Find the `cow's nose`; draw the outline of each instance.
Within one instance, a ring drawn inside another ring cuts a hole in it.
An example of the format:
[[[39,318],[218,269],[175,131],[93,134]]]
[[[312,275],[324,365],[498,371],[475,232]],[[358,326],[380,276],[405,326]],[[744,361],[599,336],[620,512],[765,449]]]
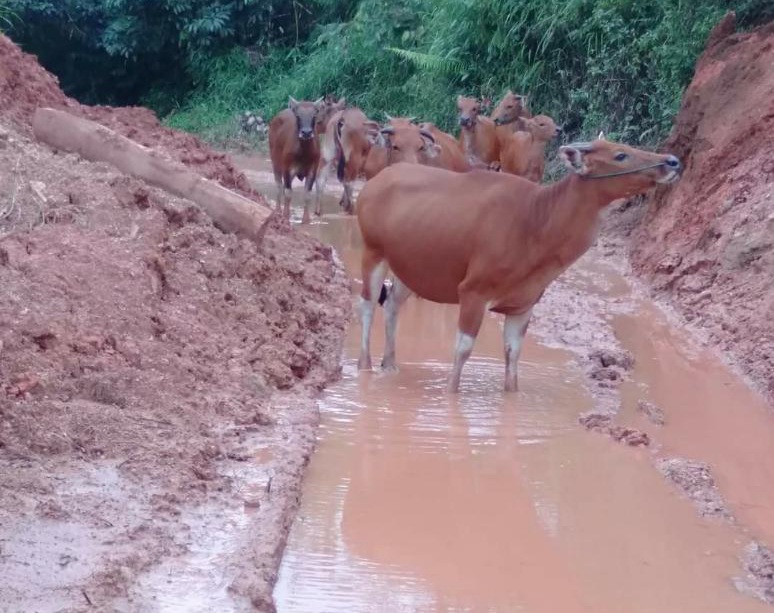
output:
[[[681,162],[677,157],[673,155],[669,155],[665,162],[666,166],[674,170],[681,170]]]
[[[310,129],[304,129],[300,131],[300,137],[304,139],[308,139],[312,137],[313,133],[314,132]]]

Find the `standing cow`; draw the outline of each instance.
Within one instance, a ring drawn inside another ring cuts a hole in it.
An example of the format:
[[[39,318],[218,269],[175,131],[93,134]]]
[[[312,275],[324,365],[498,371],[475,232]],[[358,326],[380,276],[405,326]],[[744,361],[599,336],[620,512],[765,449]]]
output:
[[[286,219],[290,219],[291,185],[294,177],[305,181],[305,211],[308,211],[320,157],[320,150],[317,123],[324,106],[323,98],[313,101],[298,101],[290,96],[288,108],[281,111],[270,121],[268,133],[270,156],[278,191],[277,200],[277,212],[282,211]]]

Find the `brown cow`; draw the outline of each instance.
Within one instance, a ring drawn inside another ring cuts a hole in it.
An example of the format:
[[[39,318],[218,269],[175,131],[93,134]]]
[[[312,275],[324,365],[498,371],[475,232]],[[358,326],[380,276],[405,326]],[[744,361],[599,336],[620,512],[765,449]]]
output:
[[[337,177],[344,187],[341,205],[349,214],[353,212],[353,204],[352,185],[361,173],[372,146],[378,137],[379,126],[376,122],[370,121],[360,109],[353,107],[333,114],[326,128],[323,139],[320,162],[319,177],[317,181],[315,215],[321,215],[321,200],[331,169],[336,166]]]
[[[379,138],[375,144],[371,149],[365,164],[363,173],[366,179],[370,179],[388,166],[389,155],[383,138]],[[393,117],[385,113],[388,126],[399,127],[414,124],[415,117]]]
[[[272,119],[269,125],[268,135],[270,154],[276,184],[278,189],[277,204],[277,212],[283,209],[284,218],[290,219],[291,186],[294,177],[305,181],[305,211],[311,199],[311,191],[315,181],[320,155],[320,149],[316,131],[317,120],[323,104],[322,97],[314,102],[296,100],[290,96],[288,108],[281,111]]]
[[[548,143],[554,138],[560,135],[562,131],[549,116],[539,115],[529,119],[523,120],[526,131],[514,132],[501,142],[500,158],[501,162],[501,171],[520,176],[537,183],[542,182],[545,166],[545,150]]]
[[[364,168],[366,179],[370,180],[388,166],[401,162],[405,162],[413,164],[431,164],[440,153],[440,149],[431,133],[412,123],[410,119],[402,118],[390,118],[390,124],[380,130],[382,141],[372,148]]]
[[[471,353],[485,313],[489,311],[505,314],[504,335],[507,391],[517,390],[517,363],[532,310],[549,284],[584,253],[594,242],[602,209],[613,200],[645,192],[656,184],[676,181],[682,168],[676,156],[652,153],[608,141],[598,140],[562,147],[559,154],[574,172],[555,184],[542,186],[512,175],[474,170],[468,173],[453,173],[441,169],[402,164],[387,169],[365,185],[358,202],[358,219],[363,239],[361,312],[362,334],[359,369],[371,369],[370,336],[375,299],[384,300],[386,335],[383,369],[395,369],[395,337],[399,307],[411,293],[435,302],[460,305],[454,363],[447,390],[457,392],[462,368]],[[397,278],[388,292],[382,285],[389,268]]]
[[[330,119],[334,114],[345,109],[346,105],[346,98],[342,97],[337,102],[332,95],[327,95],[325,98],[316,123],[316,129],[318,136],[322,136],[325,132]]]
[[[507,133],[525,129],[521,119],[533,117],[527,107],[527,96],[523,95],[515,94],[509,89],[490,116],[498,128],[498,133]]]
[[[514,131],[514,126],[520,126],[519,119],[527,113],[525,105],[525,98],[514,94],[509,90],[496,108],[497,120],[482,115],[482,101],[474,98],[458,96],[457,103],[459,124],[461,128],[459,142],[470,164],[476,168],[499,168],[500,162],[500,142]]]
[[[456,172],[466,172],[471,170],[471,166],[466,157],[457,139],[451,135],[441,130],[431,122],[425,122],[420,124],[420,128],[432,134],[433,138],[440,149],[438,155],[430,165]]]

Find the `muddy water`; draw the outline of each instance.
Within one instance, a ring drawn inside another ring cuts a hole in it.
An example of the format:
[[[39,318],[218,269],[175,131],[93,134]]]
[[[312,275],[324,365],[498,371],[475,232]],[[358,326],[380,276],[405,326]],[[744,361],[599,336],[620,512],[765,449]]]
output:
[[[746,526],[699,519],[691,504],[667,484],[653,467],[652,451],[631,449],[579,429],[577,415],[593,406],[581,373],[568,352],[547,348],[530,335],[520,365],[522,391],[515,395],[502,394],[501,321],[488,317],[464,374],[461,393],[453,399],[444,393],[456,323],[456,309],[411,298],[401,314],[398,337],[399,374],[358,373],[356,366],[359,324],[353,321],[345,350],[342,380],[323,395],[319,446],[308,470],[301,510],[290,537],[275,594],[280,613],[391,612],[667,613],[768,611],[769,607],[737,592],[730,579],[741,572],[737,557],[750,536]],[[648,430],[664,448],[658,455],[682,455],[710,462],[734,512],[756,537],[774,535],[774,495],[765,487],[771,480],[774,424],[761,402],[710,355],[686,351],[682,336],[670,328],[646,302],[636,316],[618,316],[612,321],[622,342],[638,358],[633,380],[624,387],[622,419]],[[358,285],[359,234],[354,220],[338,214],[335,199],[327,199],[324,219],[305,229],[334,246]],[[590,261],[571,281],[591,292],[626,294],[629,285],[600,261]],[[668,425],[657,430],[639,421],[632,408],[641,397],[658,402],[667,413]],[[250,179],[273,197],[274,193],[265,166],[256,165]],[[373,352],[378,364],[382,322],[377,315]]]

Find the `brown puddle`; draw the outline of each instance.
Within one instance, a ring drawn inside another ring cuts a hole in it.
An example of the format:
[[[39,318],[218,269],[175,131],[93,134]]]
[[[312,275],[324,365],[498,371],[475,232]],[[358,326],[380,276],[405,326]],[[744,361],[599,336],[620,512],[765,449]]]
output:
[[[568,352],[545,347],[529,336],[520,367],[522,389],[517,395],[502,394],[501,320],[488,317],[463,377],[461,394],[452,399],[443,392],[456,328],[456,309],[412,298],[402,310],[398,336],[399,374],[357,373],[358,321],[352,322],[344,357],[343,378],[323,395],[319,445],[307,473],[302,505],[286,550],[275,594],[279,613],[388,612],[670,613],[761,613],[770,607],[736,591],[730,579],[742,573],[738,557],[749,536],[738,526],[699,518],[691,503],[658,474],[649,450],[631,449],[579,428],[577,415],[593,406],[581,372]],[[770,452],[774,438],[774,421],[759,399],[711,356],[686,352],[684,341],[647,302],[636,316],[617,315],[613,322],[622,342],[638,358],[633,380],[622,388],[624,408],[617,420],[647,429],[664,448],[657,455],[679,455],[710,462],[733,514],[759,538],[769,538],[774,528],[774,494],[765,487],[774,470]],[[327,216],[306,229],[333,245],[356,280],[360,240],[355,219],[339,215],[335,197],[326,199]],[[628,285],[602,262],[591,261],[573,279],[586,290],[620,296]],[[642,424],[632,408],[641,397],[657,402],[666,412],[667,425],[662,428]],[[250,179],[273,198],[273,179],[264,172],[253,172]],[[382,334],[380,312],[375,321],[373,356],[378,364]],[[603,292],[592,279],[607,274]]]

